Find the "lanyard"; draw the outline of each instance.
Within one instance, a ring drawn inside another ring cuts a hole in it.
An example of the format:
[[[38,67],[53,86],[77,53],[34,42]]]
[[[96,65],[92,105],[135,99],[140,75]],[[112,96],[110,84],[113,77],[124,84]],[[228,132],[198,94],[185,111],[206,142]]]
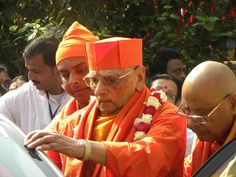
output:
[[[52,109],[49,102],[49,94],[46,90],[46,94],[48,101],[48,103],[49,111],[51,119],[53,119],[55,116],[57,112],[61,105],[64,98],[64,95],[60,103],[54,112],[53,114]]]

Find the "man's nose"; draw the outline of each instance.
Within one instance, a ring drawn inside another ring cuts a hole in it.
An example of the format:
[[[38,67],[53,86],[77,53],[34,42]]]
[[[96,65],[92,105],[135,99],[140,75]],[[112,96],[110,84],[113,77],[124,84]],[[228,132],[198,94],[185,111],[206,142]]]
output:
[[[107,93],[107,87],[103,82],[102,83],[100,79],[95,89],[92,90],[94,90],[94,94],[95,96],[99,96],[103,95]]]
[[[193,130],[194,132],[194,130],[198,130],[200,126],[201,128],[202,124],[198,122],[193,121],[195,120],[187,119],[187,127]]]
[[[28,76],[29,80],[35,80],[35,78],[34,74],[30,71],[28,71]]]
[[[71,74],[69,78],[69,84],[71,85],[84,84],[83,77],[81,76],[77,76],[73,74]]]
[[[184,69],[181,70],[180,78],[183,80],[185,79],[186,75],[186,73]]]

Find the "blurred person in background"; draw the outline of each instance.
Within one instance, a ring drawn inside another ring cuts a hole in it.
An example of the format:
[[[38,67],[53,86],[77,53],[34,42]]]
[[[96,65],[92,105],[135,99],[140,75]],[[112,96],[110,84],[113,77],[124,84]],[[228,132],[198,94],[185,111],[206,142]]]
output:
[[[149,76],[151,79],[151,81],[153,76],[154,78],[156,74],[167,74],[177,83],[178,89],[178,95],[176,105],[179,105],[181,97],[182,84],[186,76],[185,65],[180,56],[178,52],[173,49],[169,48],[163,48],[159,50],[158,50],[156,54],[149,62],[148,66]]]
[[[165,74],[157,74],[159,75],[154,75],[156,76],[152,78],[153,80],[151,86],[151,88],[154,88],[156,90],[162,90],[166,93],[168,101],[174,104],[176,104],[176,100],[178,92],[178,88],[176,83],[169,75]]]
[[[10,76],[9,76],[7,67],[3,64],[0,64],[0,94],[3,95],[8,91],[10,82],[11,82]]]
[[[12,80],[9,86],[9,91],[14,90],[20,87],[25,83],[27,82],[27,78],[26,80],[25,76],[21,75],[19,75],[14,78]]]

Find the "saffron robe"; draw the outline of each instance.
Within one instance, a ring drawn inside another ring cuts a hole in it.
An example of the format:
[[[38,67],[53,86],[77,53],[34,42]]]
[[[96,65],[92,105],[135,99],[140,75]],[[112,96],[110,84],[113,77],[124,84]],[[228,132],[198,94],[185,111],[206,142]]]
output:
[[[186,120],[178,115],[176,107],[172,104],[167,102],[160,106],[154,115],[151,124],[151,128],[143,139],[136,141],[133,140],[135,131],[134,121],[137,117],[141,117],[145,107],[144,103],[151,94],[147,87],[140,92],[136,92],[118,114],[113,123],[104,143],[106,151],[106,164],[104,165],[96,164],[93,173],[93,177],[146,177],[183,176],[183,166],[186,144]],[[94,120],[97,117],[98,109],[94,100],[84,109],[78,111],[62,122],[60,127],[59,132],[67,136],[77,139],[82,139],[91,140]],[[89,161],[85,162],[60,154],[62,165],[62,171],[66,177],[80,177],[84,176],[83,171],[83,167],[87,165]]]
[[[196,140],[196,144],[191,156],[187,157],[186,157],[184,165],[184,176],[187,177],[192,176],[208,159],[216,152],[225,144],[229,142],[231,140],[236,136],[236,122],[234,118],[234,122],[229,134],[226,139],[223,145],[220,145],[215,142],[200,141],[199,139]]]
[[[69,116],[75,112],[79,110],[79,108],[78,103],[76,99],[72,97],[66,104],[62,109],[55,117],[47,126],[45,129],[56,130],[61,129],[57,126],[59,126],[61,121]]]
[[[75,112],[79,110],[79,108],[78,103],[76,99],[72,97],[63,108],[56,116],[48,125],[45,129],[52,130],[56,130],[56,131],[60,129],[61,122],[69,116]],[[48,151],[46,152],[48,157],[53,160],[53,161],[58,168],[61,169],[62,166],[59,154],[57,152],[53,151]]]

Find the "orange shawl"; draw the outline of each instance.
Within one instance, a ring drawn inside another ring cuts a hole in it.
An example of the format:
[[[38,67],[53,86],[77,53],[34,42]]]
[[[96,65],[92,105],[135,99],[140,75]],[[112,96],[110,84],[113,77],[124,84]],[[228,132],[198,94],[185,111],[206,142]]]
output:
[[[79,110],[79,108],[78,103],[76,99],[72,97],[66,104],[63,108],[55,117],[45,129],[54,130],[58,131],[57,130],[59,129],[60,123],[61,122],[66,118],[75,112]]]
[[[77,102],[76,99],[72,98],[66,103],[66,104],[63,108],[50,123],[45,129],[57,131],[60,129],[61,123],[64,119],[78,110],[79,110],[79,107]],[[58,153],[54,151],[47,151],[47,155],[50,159],[54,160],[53,161],[60,170],[62,165],[61,162],[60,157]]]
[[[216,152],[225,144],[229,142],[231,140],[236,136],[236,122],[234,119],[234,122],[229,134],[226,139],[226,140],[223,145],[218,145],[218,144],[214,142],[200,141],[201,140],[197,139],[196,144],[191,157],[186,158],[185,163],[185,167],[184,176],[192,176],[208,159]]]
[[[144,102],[150,94],[150,92],[146,87],[142,92],[136,92],[128,102],[126,106],[122,109],[115,119],[104,143],[107,153],[106,165],[96,164],[94,170],[93,177],[101,176],[102,177],[109,176],[114,177],[118,176],[135,177],[177,176],[183,176],[183,165],[186,142],[186,120],[181,118],[176,113],[176,107],[169,103],[163,104],[158,110],[154,116],[150,129],[146,137],[138,141],[133,141],[135,131],[134,124],[135,118],[140,117],[144,109]],[[77,112],[68,119],[66,125],[59,131],[64,135],[78,139],[91,139],[93,128],[94,119],[97,117],[97,112],[98,110],[95,102],[91,102],[86,109]],[[66,177],[83,177],[83,167],[89,162],[84,162],[74,158],[71,158],[61,154],[62,171]]]

